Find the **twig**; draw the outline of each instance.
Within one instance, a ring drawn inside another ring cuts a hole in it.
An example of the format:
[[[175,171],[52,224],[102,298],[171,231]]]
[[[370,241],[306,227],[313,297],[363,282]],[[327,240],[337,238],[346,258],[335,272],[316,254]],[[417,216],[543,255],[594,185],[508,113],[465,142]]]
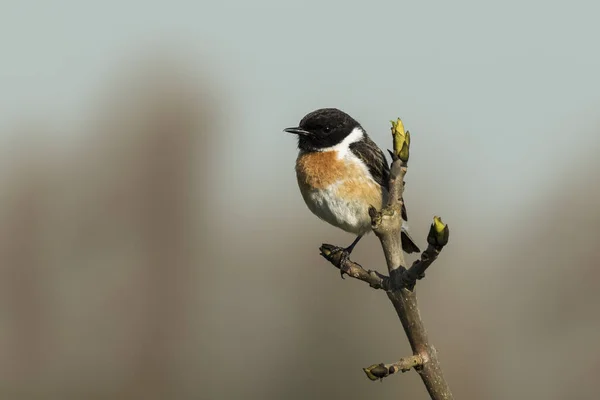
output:
[[[389,277],[374,271],[366,270],[359,264],[350,260],[349,258],[343,256],[343,249],[329,244],[323,244],[320,249],[322,256],[329,261],[340,270],[342,274],[346,274],[351,277],[368,283],[372,288],[377,289],[390,290],[390,281]]]
[[[368,378],[374,381],[377,380],[381,380],[385,377],[399,371],[402,372],[406,372],[413,368],[418,369],[423,365],[423,361],[421,357],[417,355],[414,355],[409,357],[403,358],[392,364],[375,364],[363,369]]]
[[[403,204],[404,180],[407,171],[410,143],[410,133],[404,130],[402,121],[392,121],[392,133],[394,141],[390,179],[388,185],[389,196],[387,205],[379,212],[374,208],[369,209],[373,230],[380,241],[384,252],[389,273],[389,278],[376,272],[366,270],[343,254],[338,247],[324,244],[321,248],[321,254],[345,274],[368,283],[372,287],[385,290],[396,311],[405,331],[413,352],[413,356],[405,358],[394,364],[376,364],[363,369],[369,378],[373,380],[381,379],[399,370],[404,372],[413,368],[418,372],[432,399],[436,400],[453,398],[449,387],[444,377],[435,348],[431,345],[420,314],[414,289],[416,281],[423,278],[426,270],[437,258],[448,241],[449,229],[439,217],[435,217],[427,238],[429,246],[413,264],[410,268],[406,269],[401,240],[401,229],[402,221],[401,212]]]
[[[423,279],[425,276],[425,271],[437,258],[439,254],[441,249],[435,247],[430,245],[422,254],[420,259],[415,261],[411,267],[403,274],[403,285],[410,290],[413,290],[417,280]]]

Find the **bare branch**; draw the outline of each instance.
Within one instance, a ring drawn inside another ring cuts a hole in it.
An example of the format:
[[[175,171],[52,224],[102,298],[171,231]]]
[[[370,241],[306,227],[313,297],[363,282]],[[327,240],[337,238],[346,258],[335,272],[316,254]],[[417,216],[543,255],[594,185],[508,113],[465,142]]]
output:
[[[438,359],[436,350],[430,342],[419,311],[415,292],[405,289],[401,289],[393,292],[387,292],[388,296],[394,307],[403,326],[414,354],[421,356],[423,363],[422,367],[417,370],[421,377],[432,399],[436,400],[441,399],[452,399],[452,395],[445,379]]]
[[[389,290],[390,286],[390,278],[375,271],[373,271],[364,269],[361,265],[350,260],[344,253],[343,249],[329,244],[323,244],[320,249],[322,256],[329,261],[341,271],[342,275],[346,274],[351,277],[365,282],[375,289],[380,289]]]
[[[404,178],[406,174],[409,156],[410,134],[404,130],[402,122],[399,118],[396,122],[392,122],[392,133],[394,141],[394,153],[388,190],[390,194],[387,205],[379,214],[371,212],[374,232],[380,240],[385,254],[391,279],[395,282],[402,282],[399,289],[387,292],[388,297],[392,303],[400,319],[412,349],[415,356],[420,356],[423,362],[418,371],[432,399],[451,399],[452,395],[443,375],[435,349],[430,343],[417,304],[416,294],[413,290],[416,280],[423,275],[425,270],[434,261],[442,247],[448,242],[449,230],[439,218],[435,219],[428,236],[429,247],[422,255],[421,260],[410,269],[406,270],[401,241],[401,229],[402,219],[400,213],[404,188]],[[386,225],[379,221],[386,220],[386,216],[391,214]]]
[[[402,282],[398,283],[395,283],[396,287],[402,286],[412,291],[416,285],[416,281],[424,278],[426,269],[436,260],[439,255],[442,248],[429,245],[427,249],[421,254],[421,258],[415,261],[411,267],[402,274]]]
[[[398,283],[395,283],[395,287],[404,287],[412,291],[413,290],[417,280],[424,278],[426,269],[436,260],[444,246],[448,243],[449,235],[449,227],[442,222],[441,218],[435,216],[427,238],[429,244],[427,249],[422,254],[420,259],[415,261],[411,267],[401,275],[402,282]]]

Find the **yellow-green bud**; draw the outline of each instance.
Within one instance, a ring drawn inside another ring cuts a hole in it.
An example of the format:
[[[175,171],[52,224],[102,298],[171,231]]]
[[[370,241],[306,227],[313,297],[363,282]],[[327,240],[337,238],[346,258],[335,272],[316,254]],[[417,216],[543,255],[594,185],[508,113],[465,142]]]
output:
[[[403,161],[407,163],[409,158],[410,140],[410,135],[409,131],[405,131],[403,123],[399,117],[396,121],[391,121],[392,127],[391,129],[392,131],[394,146],[394,151],[395,155]]]
[[[437,247],[441,247],[445,246],[448,242],[449,238],[449,229],[447,225],[442,222],[441,217],[435,216],[428,235],[427,239],[429,244]]]

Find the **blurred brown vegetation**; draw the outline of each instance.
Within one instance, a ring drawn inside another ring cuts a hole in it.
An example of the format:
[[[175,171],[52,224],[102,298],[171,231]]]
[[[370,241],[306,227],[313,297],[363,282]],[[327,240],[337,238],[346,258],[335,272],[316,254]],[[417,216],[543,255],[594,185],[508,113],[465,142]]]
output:
[[[24,131],[15,146],[9,166],[3,170],[0,239],[2,315],[2,398],[102,398],[167,398],[178,381],[177,364],[198,363],[198,340],[202,335],[189,320],[190,316],[201,315],[205,302],[199,283],[210,279],[210,221],[207,217],[211,189],[210,166],[215,139],[208,134],[214,127],[213,93],[207,85],[189,78],[179,66],[164,58],[145,61],[116,79],[109,93],[104,94],[85,128],[84,140],[63,148],[44,142],[42,135]]]
[[[414,372],[393,377],[380,385],[367,381],[360,368],[376,362],[391,362],[410,353],[403,331],[386,297],[353,280],[340,281],[337,272],[316,254],[322,241],[346,243],[350,238],[324,225],[303,225],[298,222],[310,217],[304,208],[293,215],[273,216],[264,211],[280,202],[276,189],[255,212],[249,204],[234,211],[224,207],[219,191],[230,179],[221,173],[224,153],[239,151],[225,145],[228,131],[224,129],[225,94],[207,77],[191,75],[174,62],[157,59],[121,73],[94,107],[81,138],[66,145],[51,143],[36,132],[47,127],[34,125],[23,127],[0,174],[0,398],[13,399],[235,399],[426,398],[426,392]],[[511,218],[490,215],[488,221],[474,221],[464,208],[443,216],[453,230],[449,247],[419,287],[421,311],[455,396],[464,399],[535,399],[593,398],[600,361],[598,305],[598,238],[600,191],[597,179],[598,163],[592,155],[581,162],[551,171],[557,186],[511,212]],[[355,259],[371,269],[385,264],[373,236],[356,249]],[[410,215],[430,215],[411,194]],[[413,230],[424,239],[427,225]],[[498,225],[496,231],[483,230],[488,222]]]

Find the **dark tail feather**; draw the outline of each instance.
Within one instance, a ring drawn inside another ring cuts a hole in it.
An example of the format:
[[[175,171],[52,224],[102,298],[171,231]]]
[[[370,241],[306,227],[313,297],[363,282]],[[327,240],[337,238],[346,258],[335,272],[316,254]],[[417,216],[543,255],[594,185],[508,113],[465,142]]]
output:
[[[403,229],[401,233],[401,238],[403,250],[407,253],[420,253],[420,249],[419,248],[409,234]]]

